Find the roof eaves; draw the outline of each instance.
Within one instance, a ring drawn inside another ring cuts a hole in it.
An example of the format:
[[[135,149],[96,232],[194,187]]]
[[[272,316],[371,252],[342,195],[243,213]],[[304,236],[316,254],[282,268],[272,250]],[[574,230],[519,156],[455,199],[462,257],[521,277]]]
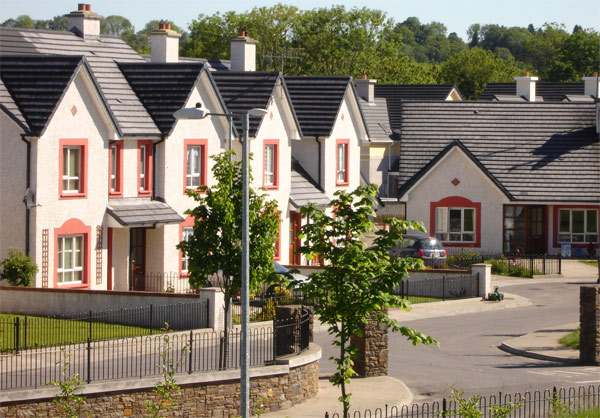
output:
[[[20,120],[19,119],[16,115],[4,106],[4,105],[0,104],[0,110],[1,110],[10,118],[15,122],[24,130],[26,135],[30,135],[31,133],[29,127]]]
[[[349,83],[351,90],[352,91],[355,103],[358,110],[363,123],[364,128],[367,136],[367,141],[370,141],[370,133],[369,133],[367,121],[365,117],[364,113],[360,104],[359,98],[357,93],[351,76],[349,82]]]
[[[301,138],[304,136],[302,130],[301,126],[296,113],[295,108],[292,101],[288,91],[286,81],[285,83],[285,78],[281,72],[279,74],[279,79],[281,80],[281,84],[283,89],[292,114],[292,116],[297,127],[299,136]]]
[[[401,198],[420,180],[439,162],[457,146],[498,188],[502,193],[506,195],[509,200],[513,201],[515,200],[514,196],[510,193],[464,145],[460,140],[454,140],[449,144],[437,155],[410,179],[399,188],[398,195]]]

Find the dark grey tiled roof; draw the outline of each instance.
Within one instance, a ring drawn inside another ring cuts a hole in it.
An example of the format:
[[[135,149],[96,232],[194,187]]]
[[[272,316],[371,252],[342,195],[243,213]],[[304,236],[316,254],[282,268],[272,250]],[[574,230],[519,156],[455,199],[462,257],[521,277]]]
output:
[[[274,91],[277,81],[280,77],[279,73],[271,72],[242,72],[214,71],[209,73],[214,80],[224,104],[229,112],[238,113],[244,113],[254,108],[259,108],[266,109]],[[263,117],[250,117],[249,122],[249,136],[255,137]],[[241,118],[234,118],[234,123],[238,132],[242,132],[241,122]]]
[[[400,99],[407,100],[446,100],[454,88],[458,91],[457,86],[450,84],[417,84],[413,85],[407,84],[375,84],[375,97],[382,97],[396,100]]]
[[[29,128],[25,119],[2,81],[0,76],[0,106],[7,114],[21,125],[27,131],[29,131]],[[1,67],[0,70],[1,73]]]
[[[359,97],[359,102],[366,121],[369,134],[369,139],[374,140],[387,140],[391,139],[392,131],[389,119],[387,104],[387,100],[384,98],[377,98],[371,103]]]
[[[147,63],[143,64],[133,63],[119,63],[119,68],[158,127],[163,134],[169,135],[174,124],[175,120],[172,113],[183,107],[203,67],[202,63]]]
[[[8,56],[0,55],[0,77],[2,82],[17,106],[19,112],[25,120],[31,134],[40,135],[46,126],[66,88],[82,61],[82,56]]]
[[[228,71],[230,68],[230,60],[208,59],[192,57],[184,57],[180,56],[178,60],[179,63],[195,63],[204,64],[208,67],[206,68],[219,71]],[[144,54],[142,56],[146,62],[151,62],[151,55]]]
[[[110,109],[123,135],[160,135],[159,131],[152,119],[140,102],[118,68],[115,62],[146,62],[141,56],[118,37],[102,36],[96,39],[83,39],[71,32],[48,31],[0,27],[0,55],[68,55],[85,56],[92,72],[106,99]]]
[[[303,135],[308,136],[330,136],[342,102],[346,91],[351,80],[351,77],[339,76],[286,76],[285,81],[292,103],[301,127]]]
[[[316,184],[306,171],[302,168],[298,162],[292,160],[291,180],[290,203],[297,208],[309,203],[313,203],[319,206],[326,206],[329,204],[330,200]]]
[[[544,101],[562,101],[566,95],[584,95],[584,82],[536,82],[536,96],[542,96]],[[479,96],[479,100],[493,100],[495,96],[516,96],[516,82],[505,82],[503,83],[488,83],[482,94]]]
[[[404,193],[425,173],[436,157],[456,141],[460,142],[472,157],[503,190],[516,201],[561,201],[600,202],[600,144],[595,126],[596,105],[585,103],[546,103],[460,102],[403,102],[401,115],[400,194]]]
[[[183,219],[180,215],[167,204],[159,201],[154,200],[134,198],[134,199],[111,200],[107,207],[107,212],[120,224],[124,226],[153,226],[163,224],[181,223]]]

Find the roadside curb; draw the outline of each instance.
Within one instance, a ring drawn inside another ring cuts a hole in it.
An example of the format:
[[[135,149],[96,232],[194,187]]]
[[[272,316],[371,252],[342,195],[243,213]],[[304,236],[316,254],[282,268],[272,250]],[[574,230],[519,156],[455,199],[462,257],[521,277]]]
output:
[[[532,351],[523,350],[512,346],[506,342],[503,342],[498,348],[508,353],[518,355],[524,357],[547,361],[558,362],[570,364],[580,364],[578,359],[559,357],[536,352]]]

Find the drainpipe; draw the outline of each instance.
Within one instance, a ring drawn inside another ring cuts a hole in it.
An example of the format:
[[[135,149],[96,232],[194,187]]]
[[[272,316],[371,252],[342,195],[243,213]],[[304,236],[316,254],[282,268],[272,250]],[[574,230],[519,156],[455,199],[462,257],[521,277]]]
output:
[[[26,145],[26,190],[30,188],[31,174],[30,175],[31,163],[31,142],[26,139],[24,134],[21,134],[21,139]],[[26,208],[25,212],[26,216],[25,235],[25,251],[26,255],[30,255],[30,208],[27,207],[27,202],[24,198],[24,203]]]
[[[318,145],[318,184],[321,189],[323,189],[323,186],[321,182],[322,172],[321,164],[322,160],[322,154],[321,156],[322,148],[322,144],[319,140],[319,136],[316,136],[315,139]]]
[[[166,140],[167,136],[162,134],[162,138],[158,141],[153,143],[152,166],[152,195],[151,200],[155,200],[164,201],[164,196],[157,199],[156,196],[156,180],[157,176],[156,171],[157,160],[156,156],[157,156],[156,150],[158,145]]]

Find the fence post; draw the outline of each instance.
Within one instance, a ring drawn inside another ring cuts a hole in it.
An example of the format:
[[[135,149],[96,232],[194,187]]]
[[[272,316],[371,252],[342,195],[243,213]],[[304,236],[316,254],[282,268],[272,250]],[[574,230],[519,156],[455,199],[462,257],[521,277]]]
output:
[[[91,339],[92,337],[92,309],[91,311],[90,309],[88,318],[89,326],[89,335],[88,339]]]
[[[27,337],[28,329],[28,325],[27,316],[24,316],[24,322],[23,327],[24,333],[23,340],[24,338],[23,345],[26,350],[28,346],[27,342],[28,338]]]
[[[530,278],[533,278],[534,276],[534,270],[535,264],[534,266],[535,261],[535,257],[534,255],[530,255],[530,267],[531,265],[530,274]]]
[[[442,406],[443,414],[442,416],[446,416],[447,412],[447,401],[445,397],[444,397],[442,402]]]
[[[86,381],[88,384],[91,383],[91,340],[92,339],[88,338],[87,345],[87,377]]]
[[[190,330],[189,350],[188,356],[189,354],[188,370],[188,374],[191,374],[192,372],[192,365],[193,345],[193,330]]]
[[[559,253],[558,260],[559,269],[558,270],[558,274],[562,274],[562,269],[561,271],[562,263],[562,253]]]
[[[153,327],[152,328],[153,314],[153,304],[150,304],[149,315],[149,327],[150,335],[152,335]]]
[[[18,316],[16,317],[15,318],[15,325],[14,327],[15,333],[14,337],[15,351],[17,355],[19,352],[19,347],[20,327],[20,321]]]
[[[491,293],[491,265],[482,263],[483,264],[473,264],[471,269],[472,275],[477,275],[479,296],[483,298],[487,298],[488,293]]]
[[[445,301],[445,293],[446,295],[445,289],[446,281],[446,277],[444,274],[442,277],[442,300]]]
[[[202,327],[205,328],[209,328],[209,324],[210,306],[210,299],[206,299],[205,304],[206,302],[206,310],[205,321]]]

